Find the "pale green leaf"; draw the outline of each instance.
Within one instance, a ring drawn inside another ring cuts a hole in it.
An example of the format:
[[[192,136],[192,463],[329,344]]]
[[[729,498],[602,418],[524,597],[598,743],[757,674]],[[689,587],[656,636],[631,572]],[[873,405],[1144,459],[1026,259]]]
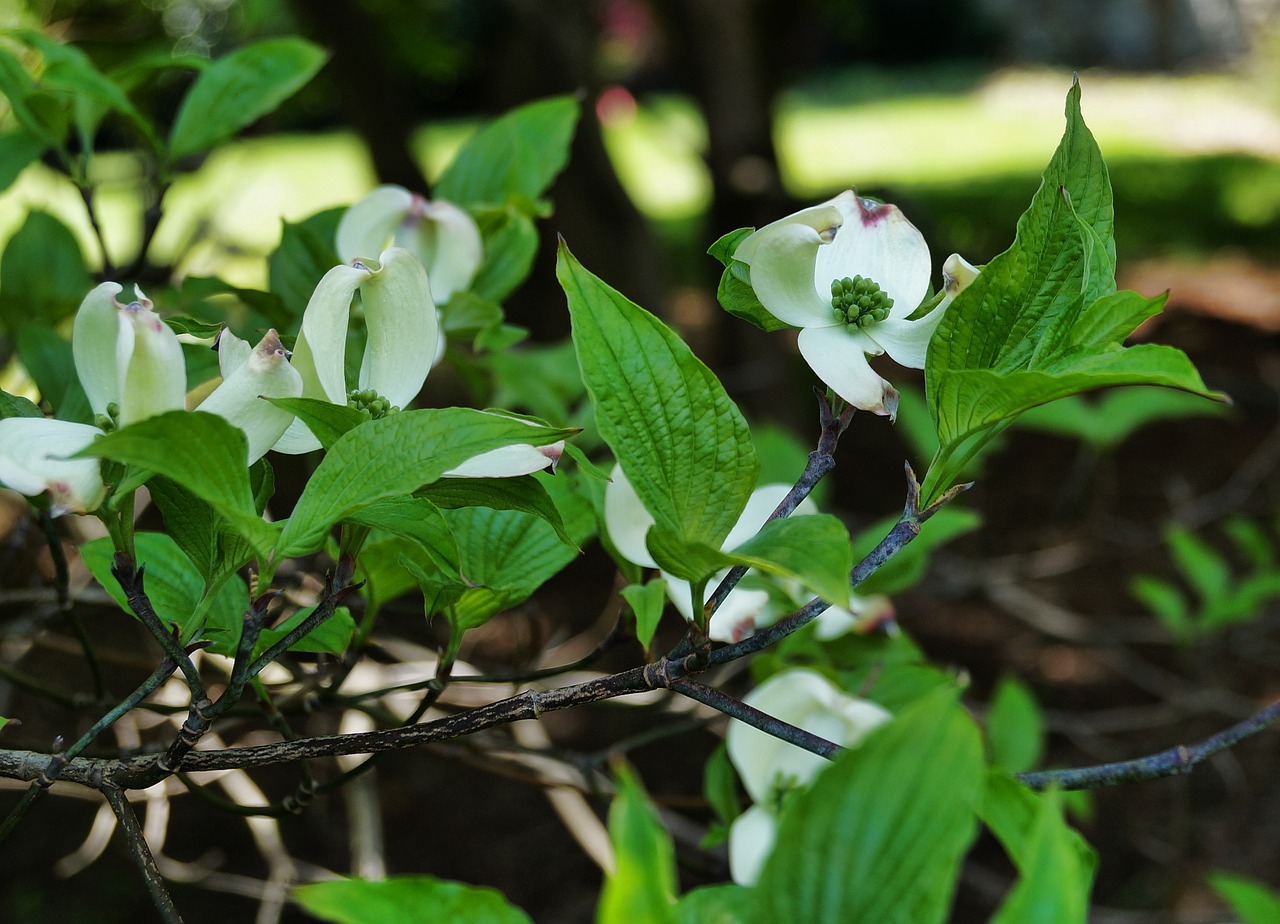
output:
[[[1241,919],[1241,924],[1277,924],[1280,920],[1280,893],[1266,887],[1263,883],[1241,876],[1220,871],[1209,874],[1209,884]]]
[[[676,883],[674,853],[671,837],[662,825],[653,806],[635,774],[623,764],[616,771],[617,792],[609,812],[608,829],[617,867],[606,876],[597,912],[595,924],[672,924],[676,921],[674,899]]]
[[[986,717],[987,740],[991,764],[1010,773],[1024,772],[1036,766],[1042,758],[1045,744],[1045,727],[1043,717],[1034,696],[1029,688],[1014,677],[1005,677],[998,684],[992,696]]]
[[[666,604],[666,581],[657,578],[643,585],[629,585],[621,590],[620,594],[632,608],[636,621],[636,637],[643,647],[648,650]]]

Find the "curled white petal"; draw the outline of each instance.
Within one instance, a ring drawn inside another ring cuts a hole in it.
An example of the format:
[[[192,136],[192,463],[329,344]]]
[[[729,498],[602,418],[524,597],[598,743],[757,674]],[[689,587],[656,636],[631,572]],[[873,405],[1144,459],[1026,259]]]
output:
[[[95,427],[72,422],[34,418],[7,418],[0,421],[0,483],[21,494],[34,497],[48,491],[53,515],[70,512],[85,513],[97,509],[105,494],[98,458],[74,459],[67,458],[88,446],[102,432]]]
[[[113,282],[104,282],[93,289],[82,301],[73,324],[72,349],[77,373],[95,415],[106,415],[108,404],[120,400],[121,386],[116,359],[116,350],[119,326],[115,296],[122,291],[122,286]]]
[[[800,352],[818,377],[849,404],[882,416],[895,416],[898,396],[892,386],[871,369],[865,354],[869,352],[879,353],[879,346],[863,331],[850,332],[844,327],[808,328],[801,331],[798,340]]]
[[[830,245],[817,250],[814,267],[815,289],[829,301],[831,281],[859,275],[873,279],[894,301],[890,317],[905,317],[913,312],[928,293],[932,267],[927,242],[896,206],[876,203],[846,191],[831,201],[845,219]]]
[[[880,706],[845,693],[817,672],[805,669],[792,669],[775,674],[748,695],[744,702],[776,718],[845,747],[855,746],[870,732],[892,717]],[[807,785],[828,763],[825,759],[735,720],[730,722],[726,740],[729,756],[754,802],[769,805],[779,790]]]
[[[359,259],[373,259],[385,249],[407,216],[414,197],[407,189],[394,185],[384,185],[376,188],[348,208],[340,219],[335,238],[336,251],[344,263]]]
[[[484,258],[482,238],[477,224],[466,211],[445,200],[426,200],[417,196],[410,209],[409,217],[396,230],[394,239],[397,246],[405,247],[416,254],[426,268],[437,303],[444,306],[454,293],[469,288]]]
[[[944,299],[938,310],[943,308],[971,283],[975,280],[980,273],[980,269],[971,264],[957,254],[951,254],[943,264]]]
[[[186,382],[185,365],[181,346],[174,331],[152,310],[152,303],[137,289],[139,299],[118,308],[117,371],[121,387],[119,423],[123,426],[172,410],[183,409],[185,405]]]
[[[254,463],[281,438],[294,419],[294,415],[268,402],[264,398],[296,397],[301,394],[303,385],[301,375],[288,363],[288,356],[275,330],[270,330],[246,358],[197,409],[219,415],[244,431],[248,440],[248,464]]]
[[[303,315],[301,329],[295,345],[293,363],[304,383],[303,396],[345,405],[347,398],[345,379],[345,355],[351,303],[356,291],[372,274],[372,268],[358,261],[353,265],[340,265],[328,271],[314,290]]]
[[[777,817],[765,807],[756,804],[735,819],[730,828],[728,838],[728,851],[731,876],[734,882],[743,886],[753,886],[758,879],[760,872],[773,849],[776,839],[778,823]]]
[[[498,448],[473,457],[450,471],[444,472],[445,476],[476,478],[514,477],[554,467],[563,451],[564,442],[562,441],[547,446],[537,447],[527,444],[517,444]]]
[[[228,328],[224,327],[219,333],[214,345],[216,350],[219,364],[219,374],[225,380],[231,376],[241,365],[249,359],[253,352],[253,346],[246,340],[239,338]]]
[[[368,336],[359,376],[359,388],[376,390],[393,405],[404,407],[417,396],[433,364],[439,339],[438,317],[426,271],[420,261],[408,251],[398,247],[385,250],[379,257],[379,269],[362,281],[360,287]]]
[[[831,309],[829,290],[826,294],[818,293],[814,283],[814,268],[818,253],[838,234],[843,218],[833,201],[806,209],[759,229],[740,243],[734,253],[734,258],[749,265],[752,288],[764,308],[783,322],[799,327],[834,325],[836,320]]]

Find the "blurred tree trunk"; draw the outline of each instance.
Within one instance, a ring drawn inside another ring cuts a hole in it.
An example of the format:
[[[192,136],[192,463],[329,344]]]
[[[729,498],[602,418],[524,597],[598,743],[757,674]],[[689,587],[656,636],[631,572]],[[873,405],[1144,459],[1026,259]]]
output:
[[[491,65],[482,88],[488,108],[496,113],[522,102],[555,94],[578,92],[583,95],[583,115],[576,134],[568,167],[550,192],[556,210],[546,227],[562,235],[582,264],[637,303],[661,314],[667,296],[666,269],[647,223],[620,184],[607,153],[594,107],[602,83],[595,66],[600,28],[594,17],[595,0],[565,0],[552,4],[531,0],[503,0],[507,29],[492,38]],[[546,301],[546,286],[539,284],[516,294],[507,306],[514,320],[529,327],[539,339],[559,338],[569,333],[568,318],[562,298]],[[554,279],[555,240],[548,234],[534,271],[536,280]]]
[[[426,189],[425,178],[410,152],[409,141],[413,130],[424,115],[413,108],[413,89],[405,73],[387,65],[389,57],[381,52],[384,42],[381,30],[386,24],[362,4],[341,0],[291,0],[290,7],[307,36],[332,52],[328,67],[337,96],[337,107],[343,119],[350,123],[367,145],[379,182],[398,184],[414,190]]]

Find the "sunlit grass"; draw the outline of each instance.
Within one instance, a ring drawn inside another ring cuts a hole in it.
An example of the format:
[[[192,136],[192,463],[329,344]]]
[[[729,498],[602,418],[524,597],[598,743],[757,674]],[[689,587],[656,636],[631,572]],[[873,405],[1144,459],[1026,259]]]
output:
[[[795,91],[781,100],[776,120],[776,144],[784,182],[797,199],[814,199],[851,184],[873,194],[879,189],[961,189],[1006,176],[1036,176],[1061,134],[1063,101],[1071,75],[1055,72],[1012,72],[963,80],[906,80],[882,73],[845,76],[822,85],[821,91]],[[353,201],[373,186],[374,176],[365,148],[349,132],[301,136],[273,136],[225,146],[171,190],[153,252],[159,261],[178,259],[185,273],[219,273],[242,285],[265,285],[262,257],[278,242],[282,221],[296,221],[321,209]],[[1193,155],[1244,152],[1280,164],[1280,117],[1252,98],[1248,86],[1221,76],[1125,78],[1087,73],[1082,76],[1084,113],[1111,164],[1178,159]],[[656,97],[616,112],[605,123],[605,141],[621,180],[643,213],[661,221],[686,221],[707,209],[711,184],[703,159],[707,130],[693,105],[677,97]],[[0,241],[7,240],[31,208],[49,210],[74,229],[95,261],[98,247],[77,193],[50,171],[35,165],[0,200]],[[134,193],[137,164],[117,154],[101,159],[98,205],[116,263],[135,253],[141,204]],[[1242,170],[1240,183],[1223,178],[1221,206],[1240,224],[1263,227],[1280,215],[1280,178],[1270,183],[1255,170]],[[413,146],[429,177],[437,177],[475,126],[475,122],[452,122],[421,129]],[[1157,173],[1150,176],[1152,200],[1177,195]]]

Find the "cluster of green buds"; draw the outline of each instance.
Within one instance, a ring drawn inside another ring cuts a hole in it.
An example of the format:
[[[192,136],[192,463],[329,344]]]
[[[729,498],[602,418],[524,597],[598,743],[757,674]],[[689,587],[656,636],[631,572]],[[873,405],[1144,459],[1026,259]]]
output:
[[[93,425],[105,433],[111,432],[119,428],[120,403],[115,401],[107,402],[104,412],[96,414],[93,423]]]
[[[887,318],[894,303],[893,299],[873,279],[859,275],[831,281],[831,304],[836,320],[852,330],[868,327]]]
[[[349,391],[347,404],[364,414],[367,418],[376,420],[399,412],[400,408],[391,404],[389,400],[381,395],[374,389],[365,389]]]

